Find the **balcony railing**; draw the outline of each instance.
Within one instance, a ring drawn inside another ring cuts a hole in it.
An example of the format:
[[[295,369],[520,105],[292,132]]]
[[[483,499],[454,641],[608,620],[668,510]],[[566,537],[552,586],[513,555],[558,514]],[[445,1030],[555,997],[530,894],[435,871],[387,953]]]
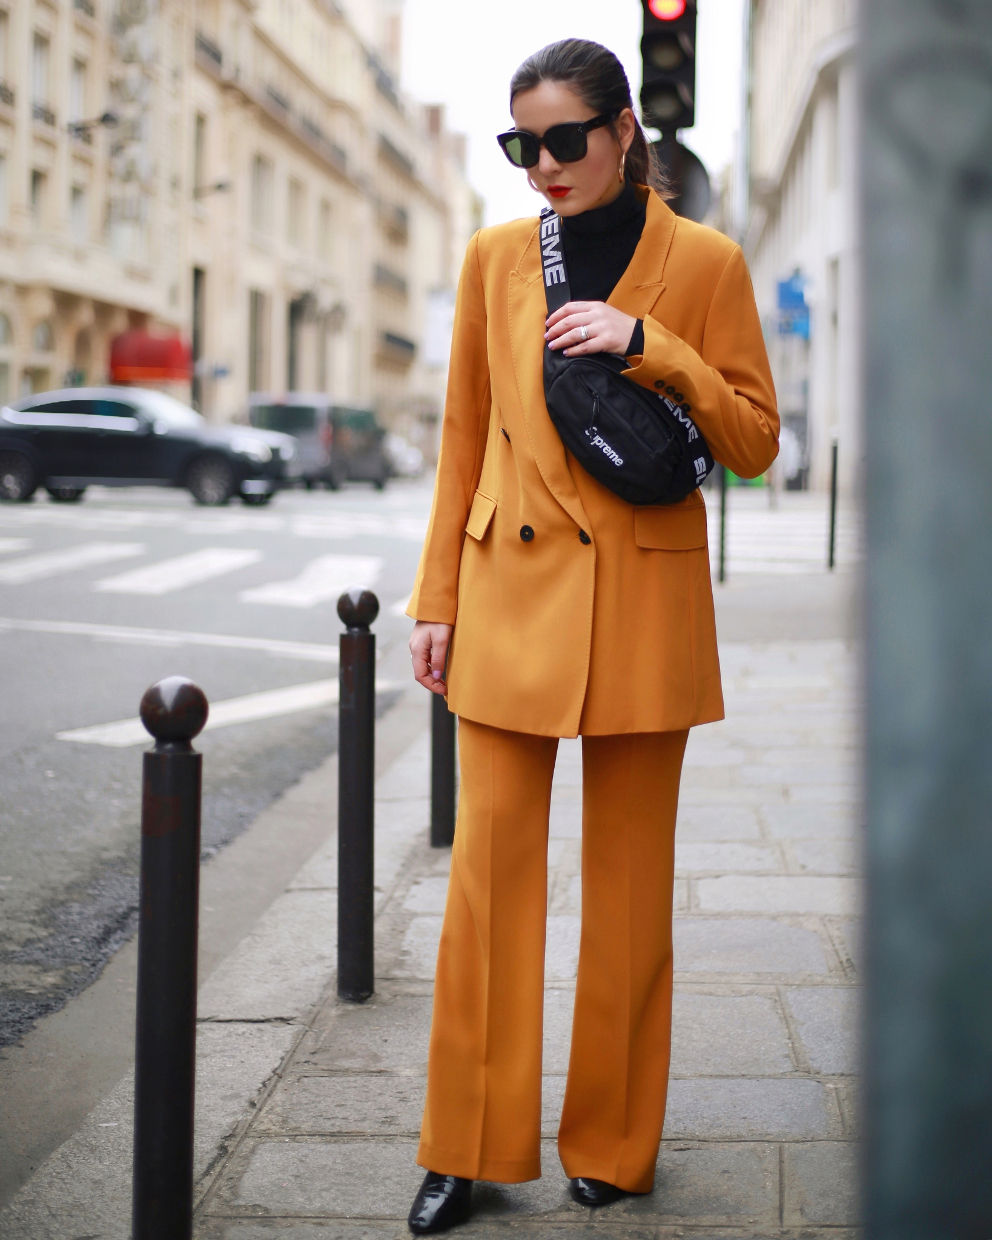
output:
[[[395,169],[408,177],[414,177],[414,161],[396,147],[385,134],[379,133],[379,155]]]
[[[291,109],[290,100],[271,84],[267,84],[265,89],[268,97],[273,102],[282,110],[288,113]]]
[[[389,331],[384,331],[381,335],[381,351],[393,360],[409,364],[413,361],[416,350],[415,342]]]
[[[0,81],[0,103],[12,108],[15,103],[15,92],[6,82]]]
[[[223,58],[221,49],[216,43],[200,30],[197,30],[195,36],[195,47],[197,52],[215,65],[219,70],[222,66]]]
[[[95,7],[91,0],[73,0],[73,5],[74,9],[85,14],[88,17],[92,19],[95,18]]]
[[[56,117],[53,111],[44,103],[36,101],[32,105],[32,116],[34,120],[42,123],[53,128],[56,124]]]
[[[397,205],[379,204],[379,219],[385,233],[394,241],[404,243],[409,239],[409,214],[406,208]]]
[[[408,285],[406,279],[381,264],[376,264],[374,270],[374,282],[377,287],[384,288],[402,297],[406,297],[408,292]]]

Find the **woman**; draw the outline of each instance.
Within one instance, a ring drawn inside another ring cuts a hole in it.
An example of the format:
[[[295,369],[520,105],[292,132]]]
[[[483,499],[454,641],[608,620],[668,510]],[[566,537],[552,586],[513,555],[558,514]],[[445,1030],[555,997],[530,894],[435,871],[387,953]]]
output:
[[[776,456],[778,423],[773,387],[747,269],[739,247],[720,234],[675,216],[653,189],[649,153],[619,60],[598,44],[566,39],[531,56],[513,75],[510,106],[516,130],[499,138],[512,162],[526,166],[531,184],[562,218],[563,247],[573,300],[547,319],[538,223],[533,217],[480,231],[468,247],[459,289],[433,512],[408,613],[417,620],[410,643],[416,680],[447,700],[460,719],[460,805],[437,969],[427,1093],[418,1162],[429,1170],[408,1221],[418,1235],[445,1230],[469,1217],[472,1181],[521,1182],[539,1177],[547,842],[552,776],[559,737],[583,736],[582,927],[570,1062],[558,1147],[574,1200],[593,1206],[651,1190],[664,1117],[670,1052],[674,834],[681,765],[689,727],[723,718],[703,499],[698,491],[672,506],[634,507],[593,479],[563,447],[545,407],[542,362],[545,343],[571,357],[599,352],[626,355],[631,381],[666,394],[691,414],[716,460],[743,477],[762,474]]]

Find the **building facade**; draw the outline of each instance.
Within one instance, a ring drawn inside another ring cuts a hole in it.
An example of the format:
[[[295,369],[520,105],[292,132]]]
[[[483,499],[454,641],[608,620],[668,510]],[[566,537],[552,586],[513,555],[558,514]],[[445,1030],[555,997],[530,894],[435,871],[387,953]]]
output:
[[[837,442],[840,486],[850,491],[859,478],[862,444],[859,393],[859,336],[856,96],[858,86],[855,61],[856,11],[854,0],[752,0],[750,9],[747,150],[749,205],[744,243],[769,348],[784,426],[792,432],[801,453],[801,467],[791,483],[820,489],[829,485],[833,442]]]
[[[425,337],[433,303],[450,297],[464,247],[478,223],[481,207],[465,176],[463,143],[446,129],[442,111],[402,97],[398,90],[399,12],[390,0],[367,0],[352,11],[326,0],[0,0],[0,397],[107,378],[111,340],[128,327],[184,336],[191,344],[195,367],[185,394],[212,420],[243,417],[251,392],[322,391],[338,403],[372,406],[428,448],[443,397],[446,361]]]

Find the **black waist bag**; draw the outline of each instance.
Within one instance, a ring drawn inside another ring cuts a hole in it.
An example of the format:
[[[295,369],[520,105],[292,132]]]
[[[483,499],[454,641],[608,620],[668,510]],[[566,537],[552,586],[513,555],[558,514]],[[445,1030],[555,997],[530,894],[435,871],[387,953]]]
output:
[[[544,382],[547,410],[564,444],[589,474],[627,502],[639,505],[676,504],[700,486],[713,468],[714,461],[697,427],[679,405],[622,377],[629,364],[622,357],[604,353],[568,358],[546,346],[544,350]],[[571,300],[561,243],[559,217],[549,206],[541,212],[542,265],[549,315]]]

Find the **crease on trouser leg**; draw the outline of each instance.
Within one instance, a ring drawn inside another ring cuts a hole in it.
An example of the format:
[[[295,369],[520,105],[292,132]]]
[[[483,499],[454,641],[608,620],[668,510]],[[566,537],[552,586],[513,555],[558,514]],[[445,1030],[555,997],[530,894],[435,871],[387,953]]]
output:
[[[462,720],[459,735],[461,778],[459,808],[448,893],[438,959],[429,1059],[428,1086],[418,1163],[440,1173],[501,1182],[519,1182],[540,1175],[540,1095],[548,816],[556,739],[507,732]]]
[[[664,1115],[670,1055],[672,971],[671,920],[674,867],[674,831],[680,773],[687,732],[584,738],[584,779],[582,933],[569,1075],[559,1137],[559,1152],[567,1174],[605,1180],[629,1191],[648,1192],[652,1186]]]

